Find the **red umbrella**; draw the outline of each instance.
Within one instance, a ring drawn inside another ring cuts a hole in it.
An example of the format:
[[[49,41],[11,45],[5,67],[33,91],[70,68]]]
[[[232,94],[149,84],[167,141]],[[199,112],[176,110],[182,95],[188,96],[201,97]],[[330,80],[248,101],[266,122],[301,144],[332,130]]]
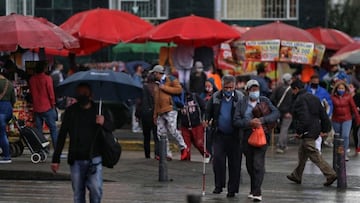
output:
[[[116,44],[123,41],[127,41],[142,33],[146,32],[153,27],[150,23],[142,19],[135,15],[119,10],[113,10],[102,8],[94,9],[80,12],[72,16],[60,26],[60,27],[80,40],[80,49],[70,50],[78,55],[82,55],[89,54],[101,48],[112,44]]]
[[[231,39],[235,39],[240,37],[240,34],[236,31],[230,26],[221,22],[217,21],[213,19],[191,15],[192,16],[182,17],[170,20],[160,24],[151,30],[147,33],[132,40],[139,41],[146,41],[146,40],[162,42],[172,42],[178,44],[196,46],[194,47],[205,46],[212,46]]]
[[[318,40],[309,33],[302,29],[277,21],[276,22],[270,23],[263,25],[257,26],[252,28],[246,32],[241,36],[241,40],[247,41],[256,40],[274,40],[276,39],[281,40],[292,41],[305,42],[320,43]]]
[[[325,45],[327,49],[336,50],[338,50],[343,47],[349,44],[354,42],[354,41],[350,36],[343,32],[338,30],[329,28],[315,27],[316,28],[312,28],[305,30],[311,34],[323,44]]]
[[[57,27],[51,23],[44,19],[40,19],[30,16],[25,16],[16,14],[12,14],[7,16],[0,16],[0,27],[2,28],[0,31],[0,51],[16,51],[19,46],[26,49],[41,48],[51,48],[55,49],[70,48],[75,48],[79,46],[78,40],[67,33],[62,31],[61,28]]]
[[[353,54],[358,53],[360,52],[360,42],[356,41],[354,42],[349,44],[340,49],[332,56],[331,55],[330,62],[332,64],[337,64],[344,60],[348,59],[346,58]]]
[[[242,35],[243,34],[252,28],[250,27],[245,27],[236,25],[232,25],[233,30],[234,29]]]

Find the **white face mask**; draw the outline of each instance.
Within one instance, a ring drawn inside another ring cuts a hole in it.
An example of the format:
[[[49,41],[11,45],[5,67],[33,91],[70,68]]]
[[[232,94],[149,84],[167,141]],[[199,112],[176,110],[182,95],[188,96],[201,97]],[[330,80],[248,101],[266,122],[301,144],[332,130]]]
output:
[[[249,92],[249,97],[253,100],[257,100],[259,98],[260,94],[260,92],[259,91],[255,91],[253,92]]]
[[[213,88],[211,87],[207,88],[204,89],[208,92],[212,92],[213,90]]]

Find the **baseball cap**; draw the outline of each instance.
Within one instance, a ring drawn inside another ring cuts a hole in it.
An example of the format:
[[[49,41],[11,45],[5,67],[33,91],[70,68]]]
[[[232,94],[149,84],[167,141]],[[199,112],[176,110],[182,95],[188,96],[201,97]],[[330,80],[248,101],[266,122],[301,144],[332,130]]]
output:
[[[203,68],[204,67],[202,62],[200,61],[196,61],[194,66],[196,67],[194,68]]]
[[[292,79],[292,75],[289,73],[285,73],[284,75],[283,73],[282,79],[285,81],[290,81]]]
[[[257,80],[252,79],[250,80],[246,83],[246,88],[247,90],[251,88],[252,86],[256,86],[260,87],[260,86]]]
[[[152,70],[149,71],[149,73],[156,72],[161,73],[165,73],[165,68],[163,66],[159,65],[155,65]]]

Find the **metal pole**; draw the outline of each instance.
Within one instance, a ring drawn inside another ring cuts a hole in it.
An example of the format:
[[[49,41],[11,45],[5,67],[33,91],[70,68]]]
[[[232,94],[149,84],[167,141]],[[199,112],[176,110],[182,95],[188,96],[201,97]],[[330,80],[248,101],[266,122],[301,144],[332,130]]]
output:
[[[345,156],[344,139],[340,137],[339,133],[335,133],[334,140],[334,156],[333,160],[334,170],[336,171],[337,175],[337,188],[342,189],[348,188],[347,187],[346,167],[345,158]]]
[[[222,1],[220,0],[214,0],[214,19],[220,21],[221,21],[221,5]]]
[[[159,181],[162,182],[168,181],[167,163],[166,158],[167,147],[166,144],[166,136],[162,135],[158,137],[160,137],[159,146],[159,159],[160,157],[159,164]]]

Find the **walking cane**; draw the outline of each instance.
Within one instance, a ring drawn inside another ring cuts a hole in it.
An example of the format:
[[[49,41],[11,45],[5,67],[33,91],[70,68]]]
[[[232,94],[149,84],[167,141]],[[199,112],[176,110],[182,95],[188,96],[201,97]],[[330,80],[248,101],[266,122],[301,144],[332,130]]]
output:
[[[206,175],[206,150],[207,152],[206,143],[206,135],[207,127],[205,127],[204,130],[204,139],[203,143],[204,141],[203,148],[204,152],[203,159],[203,170],[202,185],[202,196],[205,196],[205,191]]]

